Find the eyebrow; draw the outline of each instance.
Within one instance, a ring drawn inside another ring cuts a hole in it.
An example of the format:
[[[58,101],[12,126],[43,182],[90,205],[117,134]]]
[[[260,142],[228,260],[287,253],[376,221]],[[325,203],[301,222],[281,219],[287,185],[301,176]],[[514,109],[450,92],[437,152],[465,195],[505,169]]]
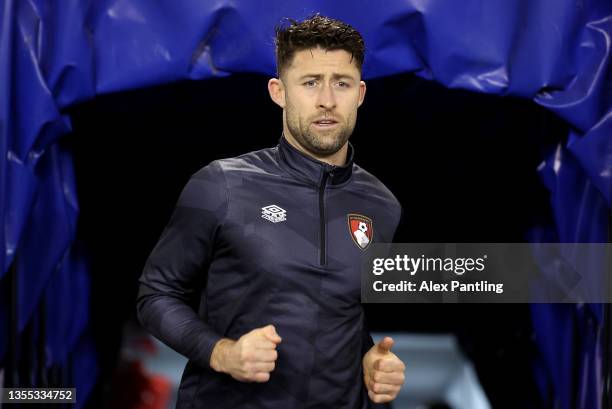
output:
[[[336,73],[332,74],[332,79],[340,79],[344,78],[347,79],[356,80],[355,79],[352,75],[348,74],[347,74]],[[302,80],[306,78],[311,78],[320,79],[324,76],[321,74],[305,74],[300,77],[299,80]]]

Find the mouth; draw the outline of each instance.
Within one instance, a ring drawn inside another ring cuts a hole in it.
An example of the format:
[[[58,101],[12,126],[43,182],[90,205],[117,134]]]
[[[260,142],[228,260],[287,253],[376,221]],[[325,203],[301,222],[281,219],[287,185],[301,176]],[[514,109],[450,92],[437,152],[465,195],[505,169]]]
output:
[[[333,119],[319,119],[321,120],[314,121],[313,124],[316,127],[322,129],[327,129],[332,128],[338,125],[338,121],[337,121]]]

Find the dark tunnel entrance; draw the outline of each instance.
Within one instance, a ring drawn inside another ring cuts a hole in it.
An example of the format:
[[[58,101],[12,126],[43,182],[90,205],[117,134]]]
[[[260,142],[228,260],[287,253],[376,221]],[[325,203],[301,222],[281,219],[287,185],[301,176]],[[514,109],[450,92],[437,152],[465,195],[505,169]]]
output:
[[[92,279],[92,323],[100,354],[101,380],[108,379],[114,367],[121,341],[121,330],[125,320],[134,320],[137,281],[145,261],[168,220],[179,193],[191,174],[212,160],[275,145],[281,134],[281,111],[267,96],[267,77],[256,75],[236,75],[226,78],[196,82],[187,82],[99,97],[70,110],[74,131],[66,140],[73,151],[81,213],[77,233],[90,252]],[[393,191],[404,208],[404,219],[396,234],[396,242],[524,242],[529,227],[550,222],[548,194],[535,172],[543,157],[542,148],[566,138],[568,125],[531,101],[447,89],[409,74],[367,81],[368,89],[351,141],[355,147],[357,163],[375,175]],[[530,373],[529,360],[535,354],[528,305],[459,305],[373,304],[365,307],[371,331],[452,332],[458,335],[466,353],[472,358],[493,407],[522,407],[515,391],[535,389]]]

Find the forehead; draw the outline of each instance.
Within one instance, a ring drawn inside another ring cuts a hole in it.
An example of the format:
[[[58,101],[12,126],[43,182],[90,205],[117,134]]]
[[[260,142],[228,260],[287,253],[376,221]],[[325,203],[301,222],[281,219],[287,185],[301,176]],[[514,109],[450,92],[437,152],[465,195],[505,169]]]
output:
[[[334,73],[349,74],[356,78],[360,77],[356,62],[349,52],[342,50],[325,50],[321,48],[313,48],[296,51],[292,62],[287,71],[290,76],[300,75],[307,72],[309,73],[324,74],[334,72]]]

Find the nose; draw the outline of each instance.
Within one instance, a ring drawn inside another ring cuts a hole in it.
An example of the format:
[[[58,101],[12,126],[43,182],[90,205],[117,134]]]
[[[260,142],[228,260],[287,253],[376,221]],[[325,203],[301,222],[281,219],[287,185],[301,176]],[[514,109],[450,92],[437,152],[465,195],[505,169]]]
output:
[[[331,84],[328,84],[321,87],[318,96],[317,101],[317,105],[319,108],[323,108],[327,110],[330,110],[336,107],[336,102],[334,93],[333,88]]]

